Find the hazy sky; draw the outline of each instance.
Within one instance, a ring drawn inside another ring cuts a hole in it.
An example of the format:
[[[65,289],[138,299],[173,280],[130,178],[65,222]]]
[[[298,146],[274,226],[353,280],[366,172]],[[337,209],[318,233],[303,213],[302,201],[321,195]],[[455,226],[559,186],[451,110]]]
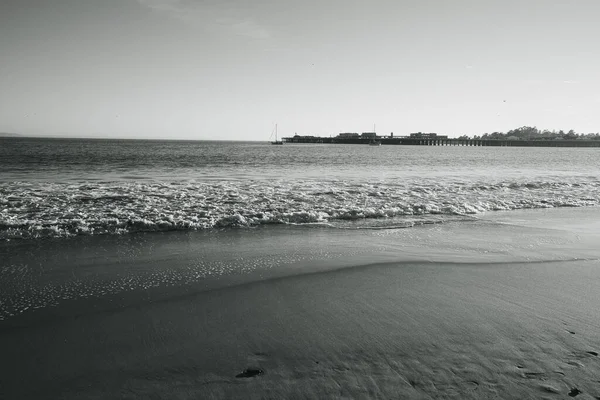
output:
[[[509,130],[523,125],[587,132],[600,132],[600,22],[600,0],[377,0],[373,1],[323,0],[0,0],[0,131],[33,134],[54,134],[115,137],[267,140],[277,122],[280,136],[307,134],[327,136],[343,132],[371,131],[375,123],[377,133],[402,135],[418,131],[457,135]]]

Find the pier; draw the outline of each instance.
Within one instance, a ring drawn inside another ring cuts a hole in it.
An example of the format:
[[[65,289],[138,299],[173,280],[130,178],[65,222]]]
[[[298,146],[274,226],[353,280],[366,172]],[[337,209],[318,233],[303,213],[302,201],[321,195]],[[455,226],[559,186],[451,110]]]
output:
[[[376,137],[376,140],[380,141],[382,145],[406,145],[429,146],[486,146],[509,147],[600,147],[600,140],[520,140],[498,139],[464,139],[440,137],[439,138],[427,137]],[[336,137],[297,136],[283,138],[283,143],[346,144],[361,144],[368,145],[372,138],[354,137],[356,138]]]

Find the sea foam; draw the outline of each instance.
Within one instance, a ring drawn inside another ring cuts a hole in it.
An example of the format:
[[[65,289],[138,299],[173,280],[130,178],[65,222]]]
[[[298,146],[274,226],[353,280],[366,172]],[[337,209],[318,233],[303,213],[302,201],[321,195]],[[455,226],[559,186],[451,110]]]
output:
[[[470,215],[490,211],[537,208],[596,206],[600,204],[600,180],[575,177],[538,180],[510,180],[463,182],[456,180],[445,182],[429,179],[393,180],[377,183],[339,181],[319,182],[309,180],[279,181],[229,181],[202,183],[177,182],[167,183],[116,182],[112,183],[85,183],[7,182],[0,185],[0,239],[35,238],[180,230],[201,230],[274,224],[308,224],[367,219],[384,219],[432,215]]]

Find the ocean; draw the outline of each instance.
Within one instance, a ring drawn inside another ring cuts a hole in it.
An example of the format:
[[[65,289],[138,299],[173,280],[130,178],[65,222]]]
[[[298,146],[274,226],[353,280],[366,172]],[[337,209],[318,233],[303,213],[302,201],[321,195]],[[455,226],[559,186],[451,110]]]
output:
[[[339,228],[406,226],[455,219],[490,211],[538,208],[596,206],[600,204],[600,161],[595,149],[563,148],[489,148],[410,146],[384,146],[375,148],[357,145],[290,145],[278,147],[256,142],[228,142],[58,139],[25,139],[3,138],[0,144],[0,240],[69,237],[81,235],[126,234],[136,232],[212,230],[220,228],[283,224],[316,224]]]
[[[600,299],[598,270],[600,229],[600,159],[595,148],[383,146],[315,144],[273,146],[266,142],[0,138],[0,355],[0,398],[64,398],[254,398],[381,397],[400,392],[411,398],[452,393],[471,399],[500,392],[502,398],[539,389],[540,377],[531,365],[540,342],[520,342],[524,331],[549,344],[548,332],[576,331],[577,347],[547,345],[544,362],[556,369],[556,360],[570,352],[596,353],[600,344],[595,305]],[[588,377],[577,388],[591,388],[600,366],[576,359],[588,372],[564,370],[552,388],[577,385],[568,379]],[[418,346],[436,346],[446,342],[447,350],[435,354]],[[510,356],[484,353],[508,344]],[[466,336],[478,350],[477,357],[462,340]],[[516,365],[513,372],[500,368],[507,359]],[[505,376],[506,380],[484,383],[491,376]],[[415,361],[398,366],[394,357]],[[406,377],[426,364],[420,376]],[[399,373],[407,379],[394,383]]]

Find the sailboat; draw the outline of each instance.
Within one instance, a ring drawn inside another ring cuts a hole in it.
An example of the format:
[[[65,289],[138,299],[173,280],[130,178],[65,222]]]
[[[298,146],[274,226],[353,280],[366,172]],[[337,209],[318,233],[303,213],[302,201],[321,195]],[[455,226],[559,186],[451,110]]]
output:
[[[271,142],[272,145],[283,145],[283,141],[278,141],[277,138],[277,124],[275,124],[275,141]]]
[[[374,123],[373,131],[375,134],[375,138],[371,139],[369,143],[370,146],[379,146],[381,145],[381,141],[376,140],[377,136],[376,135],[375,125]]]

